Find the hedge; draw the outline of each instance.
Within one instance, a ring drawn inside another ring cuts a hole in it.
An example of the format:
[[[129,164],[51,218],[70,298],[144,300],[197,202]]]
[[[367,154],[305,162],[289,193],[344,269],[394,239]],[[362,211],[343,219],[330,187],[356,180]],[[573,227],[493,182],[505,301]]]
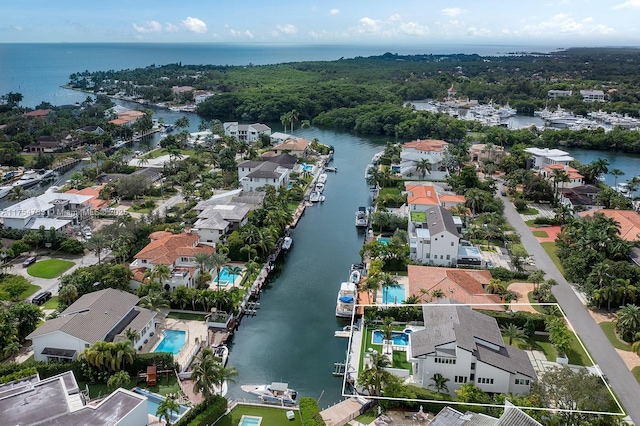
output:
[[[326,425],[320,414],[319,406],[317,401],[313,398],[307,397],[301,397],[299,403],[300,412],[303,426],[324,426]]]
[[[228,405],[227,399],[219,395],[216,395],[210,399],[205,400],[201,403],[193,407],[176,422],[173,426],[196,426],[213,424],[226,413]]]
[[[515,279],[522,280],[528,280],[528,273],[522,272],[512,271],[503,267],[497,267],[490,270],[492,277],[507,282]]]
[[[535,331],[545,331],[545,320],[546,316],[542,314],[526,312],[523,311],[513,312],[491,311],[481,310],[477,311],[497,319],[496,320],[499,326],[507,326],[510,324],[514,324],[524,330],[526,322],[530,320],[535,326]]]
[[[18,380],[23,378],[32,376],[38,373],[37,369],[34,367],[29,367],[17,371],[10,374],[6,375],[0,377],[0,384],[2,384]]]
[[[537,225],[560,225],[560,220],[555,218],[551,218],[542,216],[538,217],[533,220],[533,223]]]

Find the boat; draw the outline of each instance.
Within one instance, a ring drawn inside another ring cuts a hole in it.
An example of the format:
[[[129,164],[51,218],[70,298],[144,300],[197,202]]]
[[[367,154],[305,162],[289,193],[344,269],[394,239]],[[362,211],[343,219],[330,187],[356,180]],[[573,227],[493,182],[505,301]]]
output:
[[[319,198],[319,202],[324,202],[326,198],[324,195],[320,195]]]
[[[55,178],[59,175],[56,171],[48,169],[42,169],[37,172],[37,173],[41,180],[42,181],[43,181]]]
[[[318,183],[324,184],[326,182],[328,175],[325,173],[323,173],[319,175],[318,179]]]
[[[323,170],[326,172],[338,172],[337,167],[330,166],[332,167],[327,167]]]
[[[337,295],[336,308],[336,317],[345,318],[352,318],[356,304],[357,298],[357,285],[353,282],[342,282]]]
[[[292,241],[293,242],[291,237],[287,236],[288,237],[284,237],[282,245],[282,249],[286,251],[290,249],[292,245]]]
[[[3,198],[8,195],[8,193],[14,188],[11,186],[0,186],[0,199]]]
[[[35,185],[41,181],[42,179],[36,171],[31,170],[24,173],[18,180],[13,183],[13,187],[19,186],[24,188],[28,188]]]
[[[227,346],[225,345],[221,345],[214,348],[213,348],[215,356],[220,359],[223,366],[223,367],[226,366],[228,360],[229,350]]]
[[[321,201],[320,200],[320,193],[319,193],[315,191],[311,192],[309,199],[312,203]]]
[[[369,223],[368,211],[367,211],[366,207],[359,207],[359,208],[356,212],[355,225],[358,227],[367,227]]]
[[[324,183],[317,183],[315,186],[315,191],[319,193],[321,193],[323,192],[325,187]]]
[[[360,271],[358,270],[354,270],[350,272],[349,281],[357,285],[358,284],[359,284],[361,277]]]
[[[297,391],[288,388],[288,383],[277,382],[273,382],[269,385],[241,385],[242,390],[256,396],[265,403],[289,406],[296,405]]]

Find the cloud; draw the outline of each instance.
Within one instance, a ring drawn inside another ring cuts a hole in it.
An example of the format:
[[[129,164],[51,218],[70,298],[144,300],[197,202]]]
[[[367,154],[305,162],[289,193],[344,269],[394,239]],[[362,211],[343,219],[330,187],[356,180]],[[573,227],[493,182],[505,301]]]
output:
[[[11,28],[17,31],[23,31],[24,29],[25,28],[19,25],[13,25]]]
[[[618,4],[613,7],[613,9],[620,9],[627,8],[640,9],[640,0],[628,0],[623,3]]]
[[[278,25],[275,27],[279,30],[278,31],[285,34],[290,35],[296,34],[298,32],[298,28],[294,25],[290,24],[286,24],[288,25]]]
[[[162,26],[159,22],[155,21],[144,21],[139,25],[135,23],[131,23],[135,31],[141,34],[158,33],[162,31]]]
[[[180,22],[186,27],[188,31],[201,34],[207,32],[207,27],[206,23],[201,20],[197,18],[192,17],[188,17]]]
[[[254,35],[248,30],[243,31],[239,31],[232,28],[225,24],[224,27],[228,31],[230,35],[236,38],[246,38],[253,39]]]
[[[340,12],[340,10],[338,9],[331,9],[329,13],[330,13],[331,16],[335,16],[339,14]]]
[[[376,35],[386,37],[393,37],[406,35],[411,36],[423,36],[429,33],[429,27],[413,21],[403,21],[401,15],[395,14],[390,16],[385,20],[376,19],[369,17],[364,17],[359,20],[359,24],[353,31],[359,34]]]
[[[466,12],[462,9],[458,7],[453,7],[455,8],[445,8],[440,11],[443,15],[450,17],[456,17]]]
[[[557,14],[547,20],[531,25],[524,25],[523,32],[536,35],[551,35],[554,33],[578,35],[597,34],[609,34],[614,32],[614,29],[605,25],[593,23],[593,18],[589,17],[585,18],[581,21],[577,21],[570,14]]]
[[[166,23],[164,27],[164,31],[168,33],[175,33],[179,32],[179,28],[177,25],[170,23]]]

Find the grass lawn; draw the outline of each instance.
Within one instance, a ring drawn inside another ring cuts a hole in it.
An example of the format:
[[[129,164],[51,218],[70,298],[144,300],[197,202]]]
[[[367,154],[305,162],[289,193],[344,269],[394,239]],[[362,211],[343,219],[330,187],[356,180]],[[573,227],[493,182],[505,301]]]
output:
[[[525,221],[525,224],[530,227],[533,227],[538,226],[534,223],[534,219],[529,220]]]
[[[571,333],[572,337],[571,342],[571,349],[569,350],[567,355],[569,360],[569,363],[575,365],[579,365],[588,367],[593,365],[583,347],[581,346],[575,333]]]
[[[411,212],[411,220],[415,222],[426,222],[426,213],[424,212]]]
[[[219,422],[216,423],[216,426],[237,426],[239,423],[243,415],[249,416],[262,417],[261,425],[278,426],[284,426],[288,425],[293,426],[301,426],[302,422],[299,411],[294,410],[295,416],[294,420],[288,420],[286,415],[287,408],[263,407],[244,405],[238,405],[227,415],[221,418]],[[199,424],[201,425],[207,424],[203,422]]]
[[[517,210],[518,213],[521,214],[530,216],[539,214],[539,212],[537,209],[530,207],[525,208],[527,209],[521,210]]]
[[[41,287],[34,284],[29,284],[26,288],[19,296],[18,300],[24,300],[29,298],[38,291]],[[0,286],[0,300],[10,300],[10,296],[3,289],[3,287],[1,283]]]
[[[130,390],[136,386],[142,389],[159,394],[164,395],[171,393],[178,393],[181,389],[174,374],[169,376],[168,385],[166,379],[165,374],[158,374],[158,384],[155,386],[147,387],[143,380],[136,385],[136,377],[132,378],[126,388]],[[84,390],[86,385],[88,385],[91,399],[111,393],[106,384],[107,383],[89,383],[78,380],[79,389]]]
[[[543,314],[545,314],[544,310],[543,312],[543,307],[540,306],[537,301],[533,296],[533,292],[528,292],[527,295],[528,300],[535,310]]]
[[[544,231],[540,231],[536,230],[537,231],[532,231],[532,234],[536,237],[544,238],[548,238],[549,237],[548,233]]]
[[[550,257],[556,266],[563,276],[565,275],[565,271],[556,253],[557,249],[555,243],[556,242],[542,242],[541,245]]]
[[[205,316],[204,314],[194,313],[186,313],[172,311],[168,313],[167,318],[182,320],[203,321],[205,320]]]
[[[529,341],[531,345],[531,349],[536,350],[542,351],[545,355],[548,361],[552,361],[555,362],[557,358],[557,354],[551,343],[549,341],[547,336],[538,335],[534,335]]]
[[[609,340],[612,345],[616,348],[626,351],[631,351],[631,345],[628,344],[620,340],[617,336],[615,332],[615,322],[602,322],[598,324],[602,330]]]
[[[55,278],[59,276],[74,265],[74,262],[58,259],[50,259],[46,260],[39,261],[32,265],[27,268],[28,274],[35,277],[44,278]]]
[[[640,382],[640,366],[636,366],[632,370],[631,369],[632,373],[638,382],[639,384]]]
[[[375,410],[368,410],[368,411],[361,415],[356,418],[355,420],[363,424],[368,425],[372,423],[378,417]]]
[[[44,304],[42,307],[45,309],[56,309],[58,308],[59,300],[58,296],[54,296],[46,302]]]
[[[129,212],[134,212],[142,214],[147,214],[149,213],[154,209],[150,208],[138,208],[137,206],[133,206],[126,210]]]

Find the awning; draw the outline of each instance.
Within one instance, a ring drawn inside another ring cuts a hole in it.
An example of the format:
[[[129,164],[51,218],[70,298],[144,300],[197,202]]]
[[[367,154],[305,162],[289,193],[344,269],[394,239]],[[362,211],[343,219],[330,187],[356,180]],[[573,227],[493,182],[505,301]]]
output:
[[[47,347],[43,349],[42,354],[45,355],[71,359],[75,358],[76,352],[75,350],[67,349],[55,348],[51,348]]]

